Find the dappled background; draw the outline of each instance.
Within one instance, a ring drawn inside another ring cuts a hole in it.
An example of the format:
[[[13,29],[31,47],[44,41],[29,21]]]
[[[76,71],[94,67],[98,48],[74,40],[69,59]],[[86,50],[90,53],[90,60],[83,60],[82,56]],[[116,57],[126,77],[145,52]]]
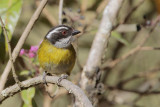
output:
[[[107,47],[102,58],[100,69],[100,72],[102,72],[100,81],[103,87],[97,98],[99,101],[99,107],[107,107],[159,107],[160,103],[160,72],[160,50],[160,29],[159,17],[160,11],[160,0],[124,0],[114,23],[114,27]],[[78,84],[80,77],[84,65],[85,65],[91,45],[100,23],[103,11],[109,0],[64,0],[63,9],[63,23],[83,32],[75,38],[77,39],[73,44],[77,52],[77,62],[69,78],[74,84]],[[42,71],[39,67],[36,55],[36,50],[46,34],[50,29],[58,24],[58,16],[59,0],[49,0],[47,5],[33,28],[23,47],[24,51],[20,54],[15,63],[16,73],[21,81],[42,74]],[[12,49],[13,49],[24,30],[30,18],[39,4],[40,0],[0,0],[0,15],[5,23],[11,42]],[[13,96],[4,101],[0,106],[1,107],[8,107],[12,106],[21,107],[29,107],[29,105],[33,105],[33,107],[43,107],[43,104],[47,95],[43,86],[41,85],[34,88],[24,91]],[[59,107],[68,107],[72,105],[73,101],[73,96],[67,93],[64,89],[60,89],[56,98],[50,101],[52,106]],[[0,73],[2,73],[8,60],[8,51],[2,30],[0,28]],[[11,73],[10,73],[5,88],[15,83]],[[52,90],[52,94],[56,88],[55,86]],[[27,106],[27,101],[31,103]]]

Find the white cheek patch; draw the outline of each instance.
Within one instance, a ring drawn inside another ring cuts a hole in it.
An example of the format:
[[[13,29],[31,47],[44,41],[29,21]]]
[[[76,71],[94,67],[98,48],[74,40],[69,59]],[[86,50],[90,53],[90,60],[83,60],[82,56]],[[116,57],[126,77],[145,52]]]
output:
[[[51,31],[50,31],[46,37],[49,39],[52,35],[54,33],[58,33],[60,29],[64,29],[68,30],[68,28],[66,27],[59,27],[55,29]]]
[[[72,36],[68,36],[67,38],[63,38],[58,40],[59,41],[56,41],[54,45],[58,48],[63,48],[67,47],[71,45],[71,40]]]
[[[70,43],[71,36],[69,36],[66,38],[59,39],[58,43],[59,42],[64,43],[64,44],[68,44],[69,41]]]

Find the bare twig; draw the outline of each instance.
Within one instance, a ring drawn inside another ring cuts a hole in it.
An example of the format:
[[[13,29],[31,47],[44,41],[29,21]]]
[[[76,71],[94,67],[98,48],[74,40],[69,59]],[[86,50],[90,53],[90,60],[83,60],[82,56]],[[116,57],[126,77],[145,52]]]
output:
[[[53,99],[46,93],[44,93],[43,97],[44,95],[43,102],[43,107],[51,107],[51,103]]]
[[[96,13],[101,13],[104,9],[108,3],[109,0],[102,0],[98,7],[97,6]]]
[[[84,67],[81,77],[82,78],[80,82],[80,85],[83,90],[86,90],[87,95],[89,95],[94,103],[93,99],[96,97],[94,95],[90,95],[92,90],[88,90],[86,89],[95,87],[96,77],[96,73],[95,75],[96,68],[100,65],[101,59],[103,52],[104,48],[108,42],[111,30],[112,30],[113,22],[116,17],[117,12],[123,0],[110,0],[110,1],[106,7],[104,11],[101,23],[99,27],[99,29],[96,35],[91,48],[87,62],[85,66]]]
[[[69,94],[68,93],[68,91],[63,89],[60,89],[57,94],[54,98],[54,100],[55,100],[61,97],[61,96]],[[52,101],[53,101],[53,100],[52,99]]]
[[[16,74],[14,66],[13,61],[11,50],[10,40],[9,40],[7,32],[5,28],[5,26],[1,17],[0,16],[0,20],[2,25],[3,30],[5,34],[4,34],[7,42],[9,55],[9,58],[11,62],[12,73],[15,81],[19,86],[20,88],[20,81],[18,80],[18,76]]]
[[[154,25],[151,29],[146,37],[141,41],[139,45],[131,50],[130,51],[119,58],[116,59],[110,62],[108,66],[108,62],[104,63],[101,68],[102,69],[106,69],[115,67],[118,63],[122,61],[135,54],[140,51],[143,45],[150,36],[154,30],[160,20],[157,20]]]
[[[141,50],[147,51],[150,50],[160,50],[160,47],[156,47],[144,46],[145,47],[141,47]]]
[[[59,5],[59,25],[63,24],[62,23],[62,17],[63,5],[63,0],[60,0]]]
[[[74,95],[79,101],[81,105],[81,107],[92,107],[92,105],[88,98],[87,97],[84,93],[79,87],[75,85],[71,82],[65,79],[64,79],[60,82],[60,86],[64,87],[65,89],[69,91],[69,93],[73,93]],[[11,96],[12,96],[17,93],[21,91],[20,90],[17,84],[16,84],[12,86],[10,86],[10,87],[3,90],[0,95],[0,102],[4,101],[6,99]],[[43,77],[41,76],[37,76],[39,77],[35,77],[25,81],[21,82],[22,83],[21,88],[23,90],[33,86],[35,86],[43,83],[43,79],[42,79]],[[49,83],[56,84],[59,78],[58,76],[46,76],[46,82]]]
[[[43,107],[51,107],[51,103],[53,99],[52,97],[53,96],[49,94],[53,92],[53,84],[48,84],[48,86],[45,85],[45,90],[43,102]]]
[[[57,21],[56,21],[55,17],[52,16],[46,8],[44,8],[42,12],[42,14],[44,14],[47,19],[51,24],[52,26],[56,26],[57,25]],[[37,0],[36,1],[37,8],[39,6],[40,2],[41,1]]]
[[[119,23],[115,26],[113,27],[113,31],[115,29],[122,24],[125,24],[133,13],[143,4],[145,0],[141,0],[138,4],[139,5],[137,5],[130,10],[125,18]]]
[[[118,26],[117,27],[115,30],[120,33],[131,32],[137,32],[138,31],[137,28],[137,24],[121,24]]]
[[[131,56],[139,51],[141,47],[139,46],[137,46],[137,47],[131,50],[127,53],[121,57],[110,62],[109,63],[107,62],[102,65],[101,69],[106,69],[115,67],[118,63],[124,60],[130,56]]]
[[[81,13],[85,13],[87,9],[88,2],[85,1],[87,0],[81,0],[81,6],[80,4]]]
[[[142,72],[135,75],[127,79],[121,81],[116,85],[119,87],[123,87],[125,84],[138,78],[147,77],[149,77],[153,75],[159,71],[160,71],[160,68],[154,68],[146,72]]]
[[[37,20],[38,19],[40,14],[47,3],[48,0],[42,0],[42,1],[37,9],[30,20],[22,35],[21,36],[21,37],[18,42],[15,48],[14,49],[12,55],[13,61],[14,63],[16,59],[19,54],[20,50],[22,47],[32,28],[34,24]],[[0,84],[1,88],[0,86],[0,91],[2,91],[6,82],[8,75],[11,69],[12,64],[10,60],[9,60],[4,70],[2,76],[1,74]]]
[[[107,86],[107,89],[114,91],[112,90],[119,90],[129,92],[135,93],[141,95],[149,95],[156,94],[160,94],[160,91],[142,91],[131,89],[126,89],[118,87],[111,86]]]
[[[130,17],[133,13],[134,12],[139,8],[137,7],[139,7],[143,4],[145,0],[141,0],[138,4],[139,5],[137,5],[129,11],[127,15],[121,23],[122,24],[126,23]]]

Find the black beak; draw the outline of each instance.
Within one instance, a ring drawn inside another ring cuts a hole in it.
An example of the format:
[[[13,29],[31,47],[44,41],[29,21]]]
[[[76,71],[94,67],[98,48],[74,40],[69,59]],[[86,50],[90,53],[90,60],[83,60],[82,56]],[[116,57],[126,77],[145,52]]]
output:
[[[77,30],[73,30],[72,35],[73,36],[78,34],[81,33],[81,32]]]

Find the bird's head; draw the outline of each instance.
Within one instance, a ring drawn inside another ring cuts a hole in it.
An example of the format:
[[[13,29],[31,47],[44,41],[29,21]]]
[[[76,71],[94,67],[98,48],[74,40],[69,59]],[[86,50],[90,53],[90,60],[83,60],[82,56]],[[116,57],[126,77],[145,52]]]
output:
[[[72,41],[72,37],[75,35],[80,33],[80,31],[76,30],[75,30],[72,28],[68,26],[64,25],[60,25],[58,26],[57,26],[53,28],[49,31],[45,37],[45,38],[51,42],[52,44],[58,48],[65,48],[70,46]]]

